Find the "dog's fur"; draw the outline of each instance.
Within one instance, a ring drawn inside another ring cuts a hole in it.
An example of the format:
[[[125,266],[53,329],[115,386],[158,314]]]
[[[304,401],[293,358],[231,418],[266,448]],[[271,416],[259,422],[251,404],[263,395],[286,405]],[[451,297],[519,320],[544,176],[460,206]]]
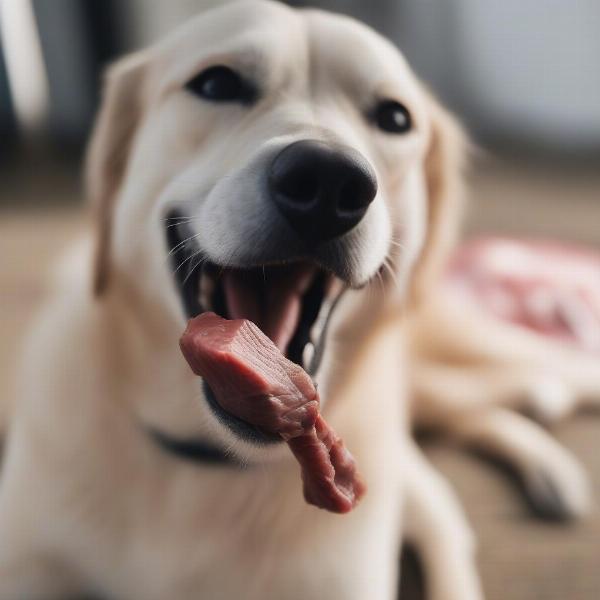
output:
[[[444,386],[435,390],[427,368],[444,377],[441,364],[463,332],[451,329],[456,317],[443,303],[430,301],[438,275],[454,238],[460,207],[465,142],[459,127],[418,82],[396,50],[369,29],[349,19],[317,11],[295,11],[278,4],[254,1],[232,4],[199,16],[159,45],[122,60],[111,69],[88,160],[88,183],[96,214],[96,235],[74,247],[62,266],[55,295],[31,335],[21,379],[23,386],[9,431],[0,487],[0,599],[47,600],[85,592],[126,599],[334,598],[338,600],[391,600],[396,594],[401,540],[413,540],[424,559],[429,597],[441,600],[475,600],[482,597],[474,567],[472,537],[452,492],[410,440],[407,385],[414,384],[421,398],[414,409],[423,422],[449,426],[461,438],[480,442],[520,461],[527,445],[526,467],[541,468],[564,493],[567,510],[577,513],[585,505],[585,487],[569,457],[552,445],[557,462],[541,456],[550,442],[537,432],[534,442],[520,436],[511,447],[503,422],[453,417],[485,399],[459,395],[457,389],[477,395],[471,382]],[[257,181],[268,157],[283,145],[306,137],[341,142],[362,152],[378,174],[379,192],[362,224],[328,249],[349,263],[348,280],[365,286],[348,291],[333,315],[324,362],[317,376],[326,416],[354,453],[369,488],[366,497],[350,515],[337,516],[309,507],[303,500],[298,469],[286,450],[241,440],[211,413],[177,346],[186,321],[174,287],[164,240],[164,217],[169,206],[185,206],[203,251],[219,264],[243,264],[250,252],[280,235]],[[233,63],[258,75],[267,91],[257,107],[211,106],[184,91],[184,83],[207,65]],[[187,463],[160,450],[145,432],[152,427],[180,439],[195,438],[218,444],[249,465],[247,469]],[[415,125],[412,132],[396,138],[375,130],[362,114],[375,95],[399,97],[410,109]],[[458,350],[475,358],[485,351],[462,344]],[[515,391],[491,384],[494,394],[509,397]],[[519,379],[539,401],[535,384]],[[247,230],[252,218],[262,225]],[[536,352],[526,342],[522,353]],[[376,276],[385,261],[388,270]]]

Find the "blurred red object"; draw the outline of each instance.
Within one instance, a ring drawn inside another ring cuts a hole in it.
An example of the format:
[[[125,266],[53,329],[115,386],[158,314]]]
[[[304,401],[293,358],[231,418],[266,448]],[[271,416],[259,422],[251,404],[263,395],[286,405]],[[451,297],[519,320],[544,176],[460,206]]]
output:
[[[541,240],[525,240],[497,237],[482,237],[465,242],[455,252],[448,267],[446,279],[447,286],[464,300],[482,307],[503,320],[528,328],[541,334],[574,344],[588,351],[600,353],[600,252],[561,242]]]

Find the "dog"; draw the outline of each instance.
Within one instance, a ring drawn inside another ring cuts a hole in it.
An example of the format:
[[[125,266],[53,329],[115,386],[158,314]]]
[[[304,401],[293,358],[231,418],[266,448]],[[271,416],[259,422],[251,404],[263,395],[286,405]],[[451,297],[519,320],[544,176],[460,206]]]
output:
[[[401,543],[412,540],[423,558],[430,599],[477,600],[482,594],[475,566],[473,537],[451,488],[431,467],[411,437],[410,386],[418,387],[425,407],[431,398],[408,372],[413,366],[422,373],[427,363],[424,350],[431,294],[455,237],[463,192],[462,170],[468,144],[459,125],[417,79],[397,49],[367,27],[347,17],[314,10],[297,10],[264,0],[251,0],[218,7],[191,20],[161,43],[123,59],[110,68],[101,109],[87,157],[87,184],[94,210],[94,231],[74,245],[56,273],[54,294],[30,334],[19,379],[22,385],[6,439],[0,486],[0,599],[46,600],[88,594],[117,599],[334,598],[338,600],[388,600],[396,597]],[[220,412],[181,356],[177,343],[188,319],[209,308],[225,316],[270,302],[278,288],[292,285],[297,265],[309,265],[313,276],[296,317],[273,300],[265,320],[273,337],[287,338],[287,356],[308,370],[319,387],[323,413],[352,450],[369,489],[365,498],[349,515],[335,515],[308,506],[302,498],[299,471],[283,444],[272,443]],[[223,275],[239,278],[239,294],[224,293]]]

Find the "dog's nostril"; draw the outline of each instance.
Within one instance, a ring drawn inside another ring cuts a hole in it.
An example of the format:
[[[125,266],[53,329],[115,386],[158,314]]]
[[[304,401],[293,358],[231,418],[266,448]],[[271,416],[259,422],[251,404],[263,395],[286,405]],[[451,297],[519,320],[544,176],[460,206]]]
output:
[[[290,201],[301,204],[310,204],[316,199],[319,193],[319,183],[312,170],[304,168],[300,168],[290,172],[284,177],[280,178],[276,186],[278,192],[282,194]]]

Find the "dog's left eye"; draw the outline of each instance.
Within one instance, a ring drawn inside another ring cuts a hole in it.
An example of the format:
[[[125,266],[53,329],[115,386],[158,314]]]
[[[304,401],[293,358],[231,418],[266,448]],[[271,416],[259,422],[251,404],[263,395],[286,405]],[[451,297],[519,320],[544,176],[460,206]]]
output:
[[[203,99],[213,102],[233,102],[248,103],[252,102],[255,96],[255,90],[234,70],[226,66],[219,65],[211,67],[200,73],[186,84],[186,89]]]
[[[380,129],[389,133],[401,134],[409,131],[412,127],[412,120],[408,109],[402,104],[394,100],[386,100],[379,103],[375,109],[373,117],[375,122]]]

